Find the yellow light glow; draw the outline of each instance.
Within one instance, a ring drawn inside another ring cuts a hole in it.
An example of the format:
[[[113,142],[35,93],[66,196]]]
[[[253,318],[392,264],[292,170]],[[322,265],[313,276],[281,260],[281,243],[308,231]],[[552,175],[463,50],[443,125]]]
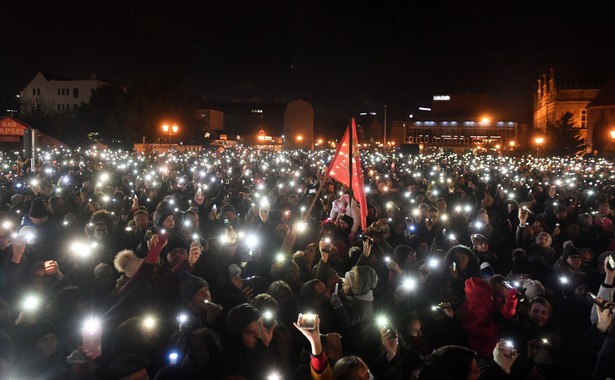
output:
[[[545,139],[542,137],[536,137],[534,141],[537,145],[540,145],[544,143]]]

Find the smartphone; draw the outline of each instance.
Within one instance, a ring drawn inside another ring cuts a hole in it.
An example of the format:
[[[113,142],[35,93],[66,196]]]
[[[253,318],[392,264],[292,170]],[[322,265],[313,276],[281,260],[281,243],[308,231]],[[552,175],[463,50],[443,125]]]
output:
[[[339,288],[339,283],[336,283],[335,285],[334,294],[338,294]]]
[[[615,269],[615,261],[611,255],[610,256],[609,254],[607,263],[607,267],[610,271],[614,271]]]
[[[308,194],[314,194],[316,193],[316,189],[309,189]]]
[[[224,219],[224,224],[227,229],[230,227],[230,220],[227,218]]]
[[[605,300],[600,301],[598,300],[596,295],[591,292],[587,292],[587,299],[603,309],[611,309],[611,313],[613,313],[612,308],[614,305]]]
[[[367,241],[370,245],[373,245],[374,241],[373,238],[370,237],[364,234],[360,234],[358,237],[359,239],[363,241]]]
[[[150,240],[153,236],[154,234],[152,230],[151,229],[147,231],[145,235],[146,240]]]
[[[263,315],[263,326],[269,330],[270,329],[274,326],[276,319],[276,317],[274,313],[269,310],[265,310],[262,315]]]
[[[304,314],[300,313],[298,318],[299,324],[298,322],[299,327],[305,328],[309,330],[314,330],[315,326],[316,314]]]

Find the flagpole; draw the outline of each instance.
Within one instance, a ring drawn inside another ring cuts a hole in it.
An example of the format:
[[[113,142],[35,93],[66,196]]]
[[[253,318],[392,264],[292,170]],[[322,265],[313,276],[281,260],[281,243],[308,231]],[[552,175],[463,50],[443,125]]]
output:
[[[349,129],[349,170],[349,203],[347,207],[348,210],[352,210],[353,190],[352,191],[353,183],[353,135],[352,120]]]
[[[329,177],[325,174],[324,178],[322,179],[321,180],[320,185],[316,193],[315,194],[310,206],[307,211],[304,215],[302,219],[303,223],[306,220],[311,213],[314,207],[316,202],[319,198],[319,196],[327,181]]]

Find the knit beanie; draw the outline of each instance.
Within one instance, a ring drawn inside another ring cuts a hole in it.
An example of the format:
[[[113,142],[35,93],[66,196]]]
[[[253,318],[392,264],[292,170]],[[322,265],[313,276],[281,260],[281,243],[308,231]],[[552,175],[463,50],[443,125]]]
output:
[[[570,256],[581,256],[581,254],[580,250],[573,245],[571,241],[566,241],[563,246],[562,256],[563,260],[565,260]]]
[[[535,296],[544,296],[546,293],[545,289],[541,282],[537,280],[529,279],[524,282],[522,286],[525,291],[525,296],[528,300]]]
[[[32,202],[29,212],[29,216],[31,217],[38,218],[43,218],[48,216],[49,212],[45,204],[44,203],[44,198],[35,198]]]
[[[340,219],[346,223],[352,226],[354,222],[354,219],[350,216],[345,214],[343,215],[342,215]]]
[[[186,240],[183,237],[176,235],[168,239],[168,242],[165,248],[166,248],[166,252],[169,252],[175,249],[179,248],[188,250],[190,246]]]
[[[353,294],[357,295],[361,295],[365,294],[374,289],[377,285],[378,281],[378,277],[374,269],[370,267],[366,266],[355,266],[348,273],[347,271],[345,277],[346,281],[348,281]]]
[[[253,321],[257,321],[261,316],[261,312],[253,306],[247,303],[243,303],[231,309],[228,314],[226,320],[226,330],[231,334],[240,336],[243,332],[244,328]]]
[[[189,303],[192,299],[196,293],[204,287],[209,287],[209,284],[203,279],[199,277],[192,275],[186,275],[182,280],[180,284],[180,292],[184,303]]]
[[[164,221],[168,216],[173,215],[173,214],[172,210],[166,207],[158,207],[154,212],[153,221],[156,226],[161,227]]]

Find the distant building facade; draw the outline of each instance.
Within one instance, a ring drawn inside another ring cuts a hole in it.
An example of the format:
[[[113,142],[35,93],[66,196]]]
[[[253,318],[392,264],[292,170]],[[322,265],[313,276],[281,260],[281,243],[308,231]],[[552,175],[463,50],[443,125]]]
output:
[[[94,77],[87,80],[78,80],[63,78],[49,74],[38,72],[28,84],[20,93],[20,113],[31,113],[37,111],[41,111],[47,113],[68,113],[73,112],[83,103],[89,103],[94,90],[107,85],[114,85],[106,81],[99,80]]]
[[[287,103],[222,103],[208,104],[197,110],[196,114],[201,122],[201,127],[204,135],[211,136],[213,143],[228,143],[236,141],[243,144],[265,146],[263,145],[285,146],[310,149],[314,147],[314,109],[310,103],[302,99],[298,99]]]
[[[411,115],[411,120],[393,120],[390,135],[391,140],[395,145],[404,144],[418,145],[421,152],[430,152],[438,150],[462,153],[471,150],[477,151],[494,150],[502,151],[517,147],[519,140],[518,123],[513,121],[496,121],[491,119],[489,107],[489,96],[484,94],[466,94],[456,95],[434,95],[431,107],[421,107],[416,113]]]
[[[597,95],[587,106],[587,117],[588,121],[587,130],[587,153],[598,153],[605,152],[611,154],[615,154],[615,73],[612,75],[603,86]]]
[[[506,150],[518,145],[518,123],[510,121],[493,121],[466,118],[462,120],[458,119],[414,121],[394,121],[392,127],[391,138],[398,137],[396,143],[418,144],[423,152],[438,150],[442,150],[462,153],[469,150]],[[405,135],[405,141],[400,137]]]
[[[588,112],[587,105],[600,93],[600,88],[563,88],[557,85],[555,79],[554,70],[550,69],[547,74],[543,74],[537,81],[536,91],[534,95],[534,106],[533,115],[534,129],[542,132],[546,131],[547,125],[551,123],[555,123],[565,112],[570,112],[576,125],[580,130],[581,136],[588,145]]]

